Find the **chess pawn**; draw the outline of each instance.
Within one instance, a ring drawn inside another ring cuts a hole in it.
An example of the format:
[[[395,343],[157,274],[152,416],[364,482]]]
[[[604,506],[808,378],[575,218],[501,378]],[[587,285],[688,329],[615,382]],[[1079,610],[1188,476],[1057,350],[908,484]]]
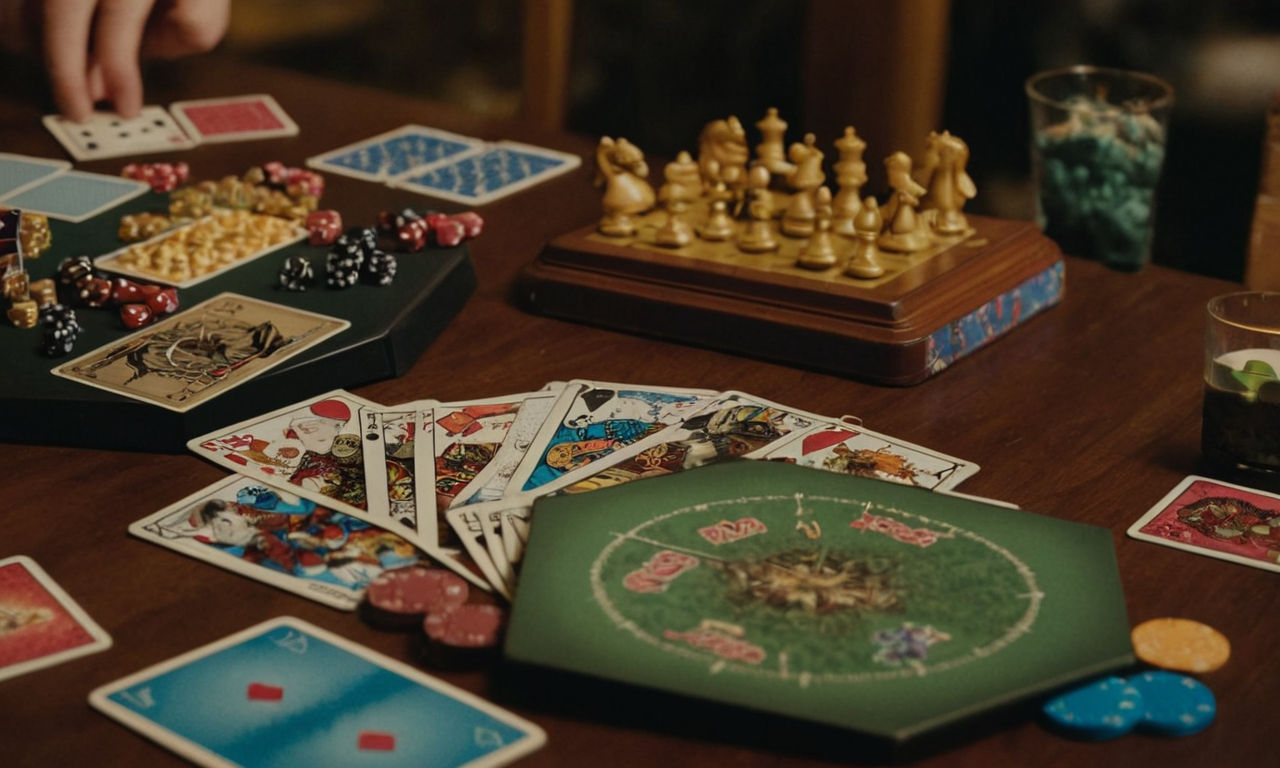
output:
[[[765,165],[756,165],[749,171],[748,186],[751,201],[748,206],[750,221],[743,229],[738,238],[737,243],[739,250],[749,253],[762,253],[779,249],[779,243],[773,233],[773,195],[768,189],[770,178],[770,171]]]
[[[784,140],[787,123],[780,118],[776,108],[770,107],[763,118],[755,124],[762,137],[762,142],[756,146],[757,159],[770,173],[782,176],[794,171],[794,166],[787,161]]]
[[[655,243],[661,246],[675,248],[682,247],[692,242],[694,234],[692,227],[683,217],[688,208],[688,204],[678,198],[668,198],[663,205],[667,215],[667,219],[663,226],[655,232]]]
[[[832,199],[830,191],[827,187],[821,186],[814,192],[814,202],[817,213],[814,233],[800,252],[796,264],[800,267],[813,270],[821,270],[835,265],[838,261],[831,232],[832,212]]]
[[[847,276],[862,279],[868,279],[881,276],[884,272],[883,266],[879,264],[879,248],[877,243],[883,223],[875,197],[867,197],[862,203],[858,214],[854,217],[855,239],[854,249],[844,271]]]
[[[922,165],[918,174],[927,190],[921,200],[921,210],[934,211],[934,230],[939,236],[950,237],[968,234],[973,232],[961,210],[966,201],[976,196],[976,187],[965,169],[969,156],[969,148],[963,140],[945,131],[941,133],[930,132]]]
[[[794,237],[806,237],[813,234],[817,214],[813,196],[815,190],[822,186],[825,180],[825,175],[822,170],[823,153],[817,148],[815,134],[809,133],[804,138],[804,142],[792,144],[789,151],[789,160],[796,165],[795,170],[786,177],[787,182],[795,191],[784,214],[781,227],[783,234]]]
[[[713,241],[721,241],[729,239],[732,235],[734,230],[734,222],[728,212],[728,202],[732,199],[733,195],[724,181],[719,178],[719,167],[717,162],[712,160],[709,165],[714,180],[710,193],[710,208],[707,218],[697,229],[697,235],[704,240]]]
[[[833,200],[833,231],[843,235],[855,236],[854,218],[861,208],[860,195],[861,188],[867,181],[866,166],[862,156],[866,146],[865,141],[858,137],[853,126],[846,126],[843,135],[834,142],[840,159],[833,165],[839,190]]]
[[[922,250],[930,245],[930,237],[923,219],[918,213],[919,197],[926,190],[911,178],[911,158],[904,152],[899,151],[886,158],[885,162],[889,185],[894,191],[883,216],[887,223],[878,243],[882,249],[908,253]]]
[[[658,200],[668,215],[666,221],[655,233],[655,243],[665,247],[682,247],[692,241],[694,234],[692,226],[683,218],[692,203],[700,197],[702,190],[702,180],[700,168],[687,151],[681,151],[675,160],[664,167],[664,183],[658,193]]]
[[[604,235],[614,237],[627,237],[635,234],[636,225],[633,217],[653,208],[655,197],[654,192],[647,180],[648,168],[642,151],[624,138],[619,138],[616,142],[608,136],[601,138],[597,148],[595,185],[605,187],[602,203],[604,213],[597,228]]]

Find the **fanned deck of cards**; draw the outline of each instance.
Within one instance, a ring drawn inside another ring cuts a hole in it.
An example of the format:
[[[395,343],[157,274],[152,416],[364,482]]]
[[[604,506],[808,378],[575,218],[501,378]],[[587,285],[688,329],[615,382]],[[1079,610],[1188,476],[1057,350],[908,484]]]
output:
[[[343,765],[420,766],[485,768],[504,765],[540,748],[547,738],[538,726],[449,684],[298,619],[284,616],[252,627],[94,690],[88,698],[93,708],[201,766]]]
[[[309,158],[307,165],[318,170],[385,184],[417,193],[464,204],[479,205],[499,199],[579,167],[582,160],[576,155],[510,141],[491,143],[425,126],[407,125],[394,130]]]
[[[576,379],[549,383],[541,390],[443,403],[431,399],[382,406],[339,389],[192,439],[187,445],[193,452],[245,477],[244,482],[223,481],[133,525],[135,535],[340,608],[349,608],[378,570],[414,557],[360,528],[387,532],[483,588],[511,598],[530,525],[533,500],[546,496],[579,494],[737,458],[779,461],[949,493],[979,469],[976,464],[830,417],[779,404],[745,393]],[[317,525],[316,515],[345,517],[364,560],[355,573],[326,566],[303,532]],[[314,564],[309,574],[300,563],[308,558]]]

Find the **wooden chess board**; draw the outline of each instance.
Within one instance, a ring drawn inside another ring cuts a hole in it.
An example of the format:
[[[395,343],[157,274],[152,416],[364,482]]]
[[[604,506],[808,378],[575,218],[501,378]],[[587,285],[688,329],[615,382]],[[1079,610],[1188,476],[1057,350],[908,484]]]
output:
[[[732,243],[697,240],[679,249],[656,246],[653,236],[667,214],[654,211],[640,218],[636,234],[630,237],[606,237],[592,224],[553,239],[521,275],[520,298],[535,312],[807,367],[885,384],[917,384],[1056,302],[1062,297],[1064,271],[1061,250],[1030,222],[968,216],[973,234],[940,241],[926,250],[911,254],[882,253],[883,275],[867,281],[842,274],[853,240],[834,234],[841,263],[824,271],[804,270],[793,264],[806,239],[782,237],[780,250],[765,254],[744,254]]]

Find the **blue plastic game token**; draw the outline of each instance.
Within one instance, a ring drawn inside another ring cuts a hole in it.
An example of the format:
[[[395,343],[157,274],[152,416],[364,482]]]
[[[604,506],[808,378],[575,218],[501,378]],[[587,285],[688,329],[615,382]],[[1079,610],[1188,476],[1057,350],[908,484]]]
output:
[[[1113,676],[1086,684],[1052,699],[1044,705],[1043,711],[1051,723],[1065,733],[1080,738],[1092,740],[1105,740],[1115,738],[1132,731],[1142,718],[1145,710],[1143,693],[1120,677]]]
[[[1216,717],[1216,702],[1213,693],[1199,681],[1184,675],[1162,671],[1151,671],[1130,678],[1128,683],[1141,692],[1145,706],[1145,712],[1138,726],[1141,731],[1168,736],[1182,736],[1194,734],[1206,728]]]

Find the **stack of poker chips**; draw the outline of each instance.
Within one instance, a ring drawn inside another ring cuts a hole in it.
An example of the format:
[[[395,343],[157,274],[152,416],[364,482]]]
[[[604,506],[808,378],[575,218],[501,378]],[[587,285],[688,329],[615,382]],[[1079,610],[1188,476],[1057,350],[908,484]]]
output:
[[[59,303],[45,305],[39,313],[43,330],[43,339],[42,350],[47,356],[54,357],[66,355],[72,351],[81,328],[71,308]]]

